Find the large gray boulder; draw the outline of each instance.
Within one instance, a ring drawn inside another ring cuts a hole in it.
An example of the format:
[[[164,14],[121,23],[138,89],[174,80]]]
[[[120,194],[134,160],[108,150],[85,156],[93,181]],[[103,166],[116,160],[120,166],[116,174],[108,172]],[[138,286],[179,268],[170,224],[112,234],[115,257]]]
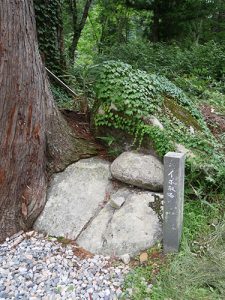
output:
[[[163,191],[163,165],[155,156],[132,152],[124,152],[118,157],[114,161],[111,166],[111,172],[113,177],[122,182],[153,191]]]
[[[34,226],[35,229],[53,236],[69,238],[77,241],[80,246],[96,254],[113,255],[122,255],[128,253],[133,256],[140,251],[152,246],[157,240],[161,238],[161,226],[158,215],[154,211],[157,203],[154,193],[128,187],[124,184],[117,182],[111,181],[110,163],[101,159],[95,158],[85,159],[71,165],[63,172],[56,174],[51,182],[47,197],[47,203],[42,213],[39,217]]]
[[[64,172],[56,174],[51,182],[47,197],[47,203],[42,213],[39,217],[34,226],[36,230],[44,232],[57,237],[62,236],[72,239],[76,239],[83,229],[101,208],[109,192],[110,186],[110,171],[109,169],[110,163],[97,158],[86,159],[81,160],[69,166]]]
[[[154,196],[151,192],[136,190],[128,188],[124,188],[116,192],[116,193],[120,198],[123,194],[126,199],[124,205],[119,209],[115,209],[108,203],[86,229],[82,232],[77,241],[80,246],[93,253],[108,255],[114,255],[119,256],[128,253],[132,256],[154,245],[157,241],[161,239],[161,225],[157,214],[150,207],[149,203],[154,202]]]

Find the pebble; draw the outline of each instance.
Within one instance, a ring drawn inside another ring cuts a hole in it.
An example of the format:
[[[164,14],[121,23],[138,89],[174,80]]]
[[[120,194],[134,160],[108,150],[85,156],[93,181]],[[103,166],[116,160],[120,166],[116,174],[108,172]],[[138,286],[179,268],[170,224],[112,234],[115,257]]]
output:
[[[129,263],[131,259],[129,254],[123,254],[125,255],[121,255],[121,257],[120,257],[124,264],[129,264]]]
[[[142,264],[147,263],[148,259],[148,255],[147,252],[145,252],[141,254],[139,260],[140,258],[140,264]]]
[[[20,234],[15,235],[15,237],[7,238],[3,244],[0,244],[0,300],[5,299],[40,300],[63,299],[80,300],[84,299],[89,300],[112,300],[121,299],[123,286],[124,278],[130,270],[129,266],[124,264],[113,266],[110,257],[105,257],[100,255],[96,255],[91,258],[81,259],[73,254],[73,245],[62,246],[55,238],[47,238],[33,231],[26,234],[22,232],[23,236],[23,240],[14,247],[15,239],[20,240]]]

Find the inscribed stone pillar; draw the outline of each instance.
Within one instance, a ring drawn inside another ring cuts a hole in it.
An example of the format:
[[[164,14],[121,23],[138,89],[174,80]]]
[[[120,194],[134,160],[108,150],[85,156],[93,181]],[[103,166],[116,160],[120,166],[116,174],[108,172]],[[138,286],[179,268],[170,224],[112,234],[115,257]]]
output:
[[[168,152],[164,157],[164,207],[163,230],[163,245],[165,253],[174,252],[178,252],[182,232],[183,216],[184,190],[184,180],[185,158],[185,153]]]

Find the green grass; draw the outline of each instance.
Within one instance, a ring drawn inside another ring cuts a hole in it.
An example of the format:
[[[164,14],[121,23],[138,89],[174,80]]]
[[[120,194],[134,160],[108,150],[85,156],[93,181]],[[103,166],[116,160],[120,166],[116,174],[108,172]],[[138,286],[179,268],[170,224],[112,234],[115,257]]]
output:
[[[157,250],[159,254],[157,259],[152,259],[151,255],[147,266],[140,266],[133,269],[126,278],[124,288],[124,299],[139,300],[145,299],[158,300],[221,300],[225,299],[225,222],[222,216],[220,207],[216,205],[212,205],[198,201],[192,201],[185,204],[183,236],[180,252],[178,254],[168,255],[164,259],[160,256],[161,248]],[[148,289],[151,283],[153,284],[153,289]]]
[[[171,257],[168,265],[162,270],[152,291],[150,299],[159,300],[171,299],[176,300],[180,299],[191,300],[202,299],[210,300],[225,299],[225,223],[223,222],[218,225],[214,232],[210,233],[201,244],[197,253],[186,243],[186,245],[178,255]]]
[[[196,200],[192,201],[190,200],[186,200],[184,208],[184,216],[182,246],[184,243],[184,241],[190,243],[190,242],[200,238],[201,236],[206,235],[211,232],[214,228],[214,223],[218,223],[219,219],[221,219],[222,217],[221,205],[217,204],[212,204],[205,201]]]

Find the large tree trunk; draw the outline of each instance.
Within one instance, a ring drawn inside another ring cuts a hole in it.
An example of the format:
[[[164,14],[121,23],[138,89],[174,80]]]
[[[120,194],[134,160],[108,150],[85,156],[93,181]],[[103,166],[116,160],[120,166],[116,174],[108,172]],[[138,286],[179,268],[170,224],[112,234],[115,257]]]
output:
[[[74,138],[67,125],[54,104],[44,69],[39,55],[36,34],[35,21],[32,0],[0,0],[0,87],[0,190],[0,241],[19,230],[29,228],[44,207],[47,183],[47,166],[50,173],[61,170],[70,163],[79,159],[85,153],[93,153],[93,149],[88,147],[84,141]]]

